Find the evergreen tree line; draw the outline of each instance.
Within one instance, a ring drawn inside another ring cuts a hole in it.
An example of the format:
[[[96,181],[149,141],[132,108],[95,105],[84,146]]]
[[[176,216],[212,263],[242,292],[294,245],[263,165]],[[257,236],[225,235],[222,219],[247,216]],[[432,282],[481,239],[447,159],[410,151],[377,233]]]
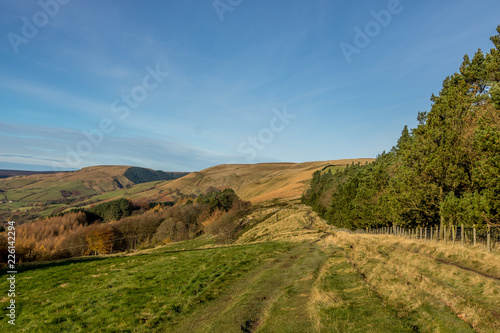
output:
[[[177,172],[179,173],[166,172],[159,170],[155,171],[144,168],[136,167],[130,167],[125,171],[124,176],[135,184],[138,184],[155,181],[173,180],[181,177],[189,173],[183,173]]]
[[[423,227],[448,224],[484,227],[500,227],[500,26],[497,26],[498,35],[491,37],[494,47],[488,53],[478,50],[472,58],[466,55],[458,72],[446,78],[439,94],[431,97],[432,105],[430,111],[418,113],[418,126],[410,130],[405,126],[397,143],[390,152],[379,155],[373,163],[352,165],[335,173],[318,171],[314,173],[310,188],[303,194],[302,201],[309,205],[331,224],[351,229],[382,226]]]
[[[116,221],[128,216],[132,215],[133,210],[141,207],[134,207],[134,204],[130,200],[125,198],[119,199],[99,204],[87,209],[81,208],[72,209],[69,212],[57,214],[60,215],[64,215],[68,213],[83,212],[86,216],[88,223],[93,223],[97,221],[108,222],[112,221]]]

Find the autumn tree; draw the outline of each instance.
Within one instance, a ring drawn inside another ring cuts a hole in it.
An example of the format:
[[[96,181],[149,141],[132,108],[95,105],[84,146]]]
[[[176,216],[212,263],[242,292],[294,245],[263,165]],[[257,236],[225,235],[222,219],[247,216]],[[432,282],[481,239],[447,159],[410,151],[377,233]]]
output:
[[[92,227],[88,231],[86,235],[86,239],[88,244],[87,254],[107,254],[113,252],[113,243],[115,239],[115,233],[112,226],[108,224],[99,224]]]

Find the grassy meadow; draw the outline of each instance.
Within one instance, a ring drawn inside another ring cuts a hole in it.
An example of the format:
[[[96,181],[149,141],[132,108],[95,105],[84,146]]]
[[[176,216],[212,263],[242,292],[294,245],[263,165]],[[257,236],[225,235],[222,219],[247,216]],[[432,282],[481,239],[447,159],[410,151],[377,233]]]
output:
[[[497,253],[488,254],[480,250],[420,241],[412,241],[392,236],[344,233],[330,228],[304,205],[284,205],[259,206],[249,217],[251,224],[233,245],[216,245],[213,239],[206,236],[192,240],[129,253],[38,263],[21,266],[17,275],[17,331],[36,332],[334,332],[498,332],[500,328],[500,302],[499,257]],[[0,331],[7,331],[11,328],[5,317],[0,322]],[[0,289],[7,290],[7,279],[1,279]],[[8,298],[0,301],[1,308],[7,307]]]

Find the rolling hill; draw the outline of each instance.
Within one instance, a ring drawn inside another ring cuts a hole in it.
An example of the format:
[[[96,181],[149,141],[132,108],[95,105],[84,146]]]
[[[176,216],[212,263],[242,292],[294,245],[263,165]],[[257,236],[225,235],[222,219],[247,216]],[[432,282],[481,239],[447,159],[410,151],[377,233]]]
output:
[[[202,193],[211,187],[220,188],[232,188],[240,198],[256,203],[277,199],[296,199],[300,197],[308,185],[313,173],[318,170],[342,168],[351,163],[366,163],[374,159],[351,159],[298,163],[273,163],[251,164],[235,164],[219,165],[197,172],[193,172],[188,175],[170,182],[160,185],[149,191],[141,192],[142,197],[157,201],[168,201],[173,193],[177,190],[184,194]]]
[[[366,163],[374,159],[347,159],[339,160],[299,163],[278,163],[218,165],[198,172],[186,173],[174,173],[127,166],[96,166],[84,168],[78,171],[53,174],[37,174],[26,176],[18,176],[0,179],[0,216],[5,219],[14,219],[26,222],[41,216],[46,216],[75,207],[88,206],[116,199],[127,198],[136,201],[162,202],[173,201],[181,194],[201,194],[212,188],[233,188],[241,199],[257,203],[274,200],[291,200],[299,198],[307,187],[314,172],[318,170],[333,171],[352,163]]]
[[[94,166],[71,172],[44,174],[36,174],[25,176],[15,176],[0,180],[0,200],[8,201],[31,202],[51,202],[60,200],[73,199],[92,196],[123,188],[130,187],[141,182],[145,174],[147,181],[171,179],[181,177],[187,173],[167,173],[141,168],[125,166]]]

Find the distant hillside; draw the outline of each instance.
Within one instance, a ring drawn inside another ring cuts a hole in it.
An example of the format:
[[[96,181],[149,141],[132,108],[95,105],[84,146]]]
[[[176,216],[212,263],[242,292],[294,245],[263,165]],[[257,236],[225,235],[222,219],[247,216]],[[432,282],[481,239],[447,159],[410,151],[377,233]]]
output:
[[[56,171],[35,171],[15,170],[7,170],[1,169],[0,172],[0,179],[5,178],[17,176],[25,176],[37,174],[53,174],[58,172]]]
[[[132,186],[139,183],[152,180],[161,180],[185,175],[185,173],[166,173],[159,171],[152,171],[147,169],[125,166],[94,166],[71,172],[42,174],[38,173],[26,176],[14,176],[0,180],[0,201],[29,202],[53,202],[62,201],[84,197],[88,197],[123,188]]]
[[[298,163],[274,163],[252,164],[232,164],[215,166],[198,172],[191,173],[183,177],[161,185],[153,189],[140,193],[145,198],[158,201],[169,201],[174,193],[178,190],[184,194],[202,193],[212,186],[219,189],[232,187],[240,198],[254,202],[261,202],[276,199],[298,199],[307,187],[314,172],[328,167],[333,168],[342,168],[352,163],[364,163],[373,161],[373,159],[348,159],[344,160]]]
[[[154,171],[149,169],[137,167],[131,167],[125,171],[124,176],[135,184],[147,183],[148,182],[166,180],[172,180],[177,179],[184,176],[188,174],[183,172],[165,172],[160,170]]]

